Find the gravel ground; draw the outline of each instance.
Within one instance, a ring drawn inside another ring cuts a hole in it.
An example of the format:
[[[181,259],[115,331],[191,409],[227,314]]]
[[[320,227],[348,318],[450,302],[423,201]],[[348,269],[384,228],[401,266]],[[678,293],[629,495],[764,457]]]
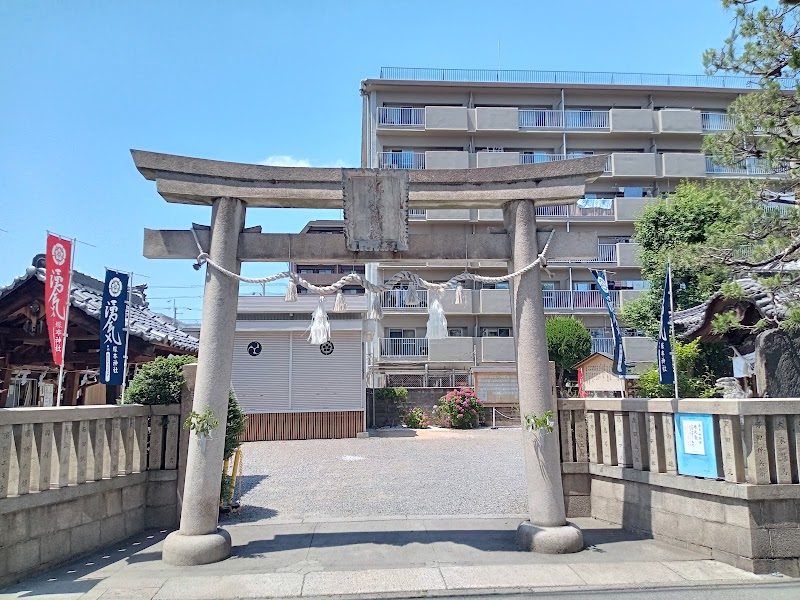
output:
[[[224,517],[226,522],[248,522],[272,519],[323,518],[417,515],[494,515],[523,513],[527,510],[520,429],[486,429],[458,431],[442,429],[418,430],[415,437],[373,437],[366,439],[320,440],[244,443],[243,448],[242,507],[237,513]],[[410,434],[409,430],[400,430],[399,434]]]

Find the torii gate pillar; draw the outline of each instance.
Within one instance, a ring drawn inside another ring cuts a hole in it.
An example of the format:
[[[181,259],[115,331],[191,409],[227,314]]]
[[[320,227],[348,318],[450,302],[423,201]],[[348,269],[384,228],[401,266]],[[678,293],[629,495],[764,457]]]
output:
[[[528,431],[522,429],[530,520],[522,523],[516,532],[519,549],[543,553],[556,554],[577,552],[583,548],[583,538],[581,530],[566,522],[562,483],[558,429],[551,433]],[[511,281],[512,313],[516,354],[520,413],[524,425],[524,416],[532,414],[541,417],[549,410],[557,416],[557,408],[552,394],[543,302],[540,269],[535,267]],[[505,227],[511,237],[511,260],[508,267],[510,274],[532,263],[538,255],[535,208],[534,201],[519,200],[504,204],[503,211]]]
[[[219,422],[211,437],[190,436],[187,458],[187,465],[179,530],[169,534],[164,542],[162,559],[167,563],[182,566],[200,565],[223,560],[231,554],[231,539],[228,532],[218,527],[219,496],[222,458],[224,453],[225,435],[238,298],[238,280],[225,276],[215,269],[207,269],[203,303],[203,326],[201,330],[196,381],[192,410],[200,414],[209,408]],[[216,263],[230,271],[239,273],[240,263],[237,257],[239,235],[244,226],[245,206],[240,199],[223,197],[213,200],[209,256]]]

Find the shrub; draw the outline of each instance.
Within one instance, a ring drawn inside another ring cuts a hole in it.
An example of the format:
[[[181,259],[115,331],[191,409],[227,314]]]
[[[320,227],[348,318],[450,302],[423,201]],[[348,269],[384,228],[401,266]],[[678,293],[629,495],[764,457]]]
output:
[[[458,389],[452,390],[440,399],[439,404],[439,411],[449,423],[450,427],[461,429],[472,428],[477,427],[480,420],[483,415],[484,407],[481,400],[476,397],[473,387],[463,387]]]
[[[229,397],[226,426],[224,453],[224,459],[228,459],[232,457],[238,447],[241,445],[240,438],[245,428],[246,417],[242,410],[233,390],[229,391]]]
[[[171,356],[169,357],[159,357],[141,367],[131,382],[125,394],[124,402],[149,405],[158,405],[180,403],[181,397],[181,390],[184,380],[182,366],[196,362],[196,356]]]
[[[406,427],[413,429],[424,429],[428,428],[430,422],[427,414],[420,408],[414,408],[407,412],[403,420]]]

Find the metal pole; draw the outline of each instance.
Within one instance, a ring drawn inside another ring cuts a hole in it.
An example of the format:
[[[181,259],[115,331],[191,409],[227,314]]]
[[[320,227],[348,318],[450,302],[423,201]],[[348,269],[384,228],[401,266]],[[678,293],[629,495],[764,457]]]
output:
[[[129,273],[128,290],[128,294],[125,321],[125,351],[123,361],[123,370],[122,385],[120,403],[124,405],[124,397],[126,389],[126,385],[128,360],[129,328],[129,314],[131,306],[131,291],[133,284],[133,272]]]
[[[674,301],[673,286],[671,264],[671,258],[668,258],[667,270],[669,285],[670,307],[670,323],[672,340],[671,347],[671,356],[673,365],[674,379],[674,396],[676,400],[679,399],[678,377],[679,377],[677,366],[675,349],[676,340],[674,322]]]
[[[69,275],[67,283],[67,299],[65,312],[64,336],[63,340],[61,364],[59,368],[59,373],[57,397],[56,406],[61,406],[61,400],[63,388],[63,383],[64,365],[66,352],[66,348],[68,336],[69,312],[71,301],[71,282],[73,270],[76,245],[76,239],[72,237],[71,242],[72,244],[70,256],[70,266]]]

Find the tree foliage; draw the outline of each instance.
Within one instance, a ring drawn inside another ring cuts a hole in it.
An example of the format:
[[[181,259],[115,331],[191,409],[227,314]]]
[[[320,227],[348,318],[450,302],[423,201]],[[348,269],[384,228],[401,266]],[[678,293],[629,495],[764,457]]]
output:
[[[158,357],[153,361],[145,364],[140,368],[130,384],[125,394],[125,403],[131,403],[153,405],[180,403],[181,399],[181,390],[184,380],[182,367],[198,360],[193,356],[171,356],[169,357]]]
[[[677,366],[678,387],[679,397],[684,398],[710,397],[719,394],[714,385],[717,377],[706,365],[701,346],[698,341],[695,340],[689,343],[676,342],[675,347],[675,354]],[[660,398],[669,398],[674,396],[674,385],[660,385],[658,367],[654,365],[641,375],[637,383],[641,397]]]
[[[549,359],[555,362],[558,376],[558,386],[563,390],[566,372],[572,369],[576,364],[590,355],[591,351],[591,335],[583,323],[574,317],[567,317],[558,316],[547,319],[546,331]]]

